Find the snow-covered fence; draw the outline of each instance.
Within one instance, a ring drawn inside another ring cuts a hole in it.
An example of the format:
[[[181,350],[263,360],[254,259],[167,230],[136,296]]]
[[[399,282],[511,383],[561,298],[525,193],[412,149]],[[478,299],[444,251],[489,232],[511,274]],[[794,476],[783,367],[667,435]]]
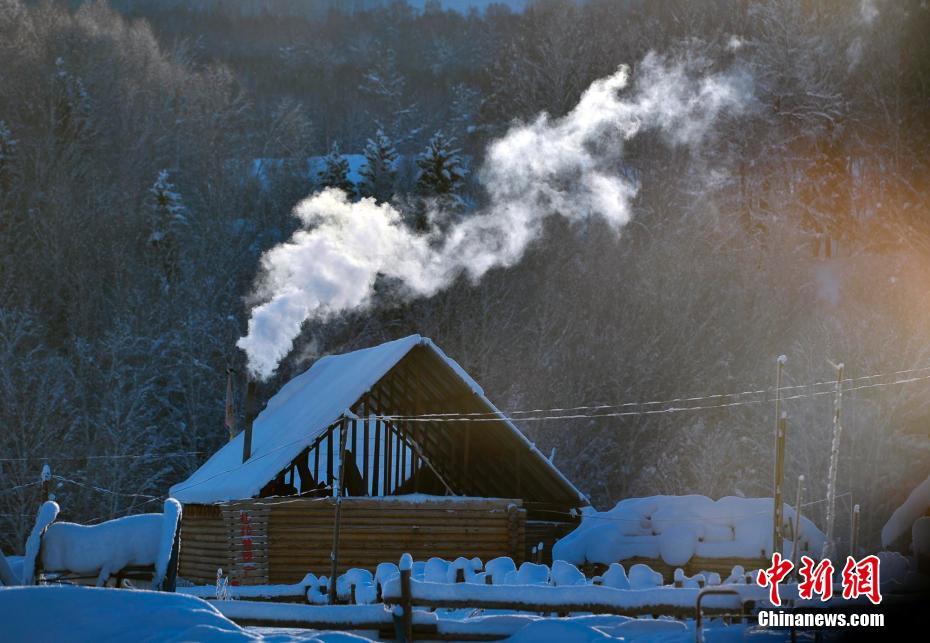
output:
[[[165,501],[163,514],[140,514],[107,521],[96,525],[83,525],[65,522],[55,522],[59,512],[59,506],[53,501],[46,501],[40,508],[35,525],[28,539],[23,563],[22,584],[29,585],[37,583],[41,571],[46,580],[65,580],[72,582],[95,580],[98,586],[105,584],[110,577],[140,579],[151,579],[151,589],[174,591],[180,542],[179,524],[181,516],[181,506],[176,500],[170,499]]]

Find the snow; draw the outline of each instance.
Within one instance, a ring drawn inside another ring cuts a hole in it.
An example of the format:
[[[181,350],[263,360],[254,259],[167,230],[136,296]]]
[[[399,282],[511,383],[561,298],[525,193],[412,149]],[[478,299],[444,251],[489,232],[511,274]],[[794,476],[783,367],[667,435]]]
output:
[[[547,565],[537,564],[527,561],[522,563],[517,571],[509,573],[504,579],[503,584],[508,585],[547,585],[549,580],[550,571]]]
[[[183,641],[222,642],[263,640],[262,636],[247,632],[224,617],[203,600],[179,594],[59,585],[0,589],[0,611],[3,615],[3,639],[10,641],[64,641],[75,640],[100,641]]]
[[[592,641],[605,641],[613,638],[597,629],[573,621],[541,620],[524,627],[508,640],[512,643],[560,643],[564,642],[579,643],[586,643]]]
[[[27,540],[23,562],[21,579],[23,585],[31,585],[35,583],[36,561],[40,553],[43,535],[50,524],[54,522],[59,512],[59,505],[52,501],[46,501],[40,506],[34,526]]]
[[[555,560],[551,568],[551,577],[554,585],[561,586],[582,585],[586,584],[586,579],[583,573],[574,565],[562,560]]]
[[[253,425],[252,455],[246,463],[241,462],[244,434],[240,434],[218,451],[185,481],[172,487],[170,495],[183,503],[212,503],[256,496],[263,486],[305,449],[411,350],[418,346],[426,346],[450,366],[463,382],[494,412],[499,412],[485,396],[480,386],[453,360],[448,357],[430,339],[412,335],[398,340],[340,355],[331,355],[321,358],[309,369],[284,385],[255,419]],[[587,503],[585,498],[511,422],[505,421],[506,426],[529,448],[537,460]]]
[[[552,557],[579,565],[587,562],[608,564],[635,557],[660,559],[672,566],[684,565],[694,556],[710,558],[768,558],[771,553],[771,539],[772,499],[727,497],[715,501],[704,496],[691,495],[687,496],[656,496],[623,500],[609,511],[597,512],[587,508],[582,512],[582,523],[572,532],[555,543]],[[800,553],[819,552],[823,545],[824,536],[811,521],[802,516]],[[784,517],[786,523],[794,523],[794,509],[785,504]],[[787,540],[782,545],[784,554],[790,557],[792,544]]]
[[[65,522],[54,523],[48,527],[42,542],[42,566],[46,572],[60,572],[69,571],[81,574],[98,573],[98,585],[102,585],[109,576],[128,566],[143,566],[154,565],[160,553],[163,520],[161,514],[139,514],[109,521],[96,525],[83,525]]]
[[[438,557],[431,557],[426,563],[424,570],[424,579],[429,582],[441,583],[446,581],[449,563],[443,559]]]
[[[643,564],[636,564],[631,567],[629,574],[630,589],[639,590],[662,586],[663,582],[663,578],[660,573]]]
[[[19,572],[14,570],[13,566],[6,556],[0,550],[0,586],[13,586],[21,584],[21,568]]]
[[[584,585],[555,587],[548,585],[484,585],[465,583],[450,584],[411,580],[411,593],[416,599],[425,601],[496,602],[536,606],[543,605],[556,610],[568,604],[608,607],[612,609],[636,609],[657,606],[670,606],[693,609],[699,590],[695,588],[678,588],[666,586],[624,590],[604,586]],[[703,603],[708,607],[737,608],[742,598],[762,599],[767,590],[759,587],[734,585],[729,587],[738,592],[741,598],[728,595],[707,596]],[[383,595],[387,602],[397,602],[400,598],[400,587],[398,578],[385,583]]]
[[[886,548],[894,548],[903,547],[910,540],[912,526],[917,519],[927,514],[930,509],[930,476],[912,491],[903,504],[895,510],[881,531],[882,546]]]
[[[283,598],[303,598],[306,594],[307,590],[315,587],[319,584],[319,580],[313,573],[308,573],[299,583],[289,584],[267,585],[226,585],[225,591],[228,599],[237,600],[247,600]],[[217,590],[215,585],[202,585],[204,586],[178,587],[175,592],[206,599],[216,598]]]
[[[166,576],[175,539],[180,523],[182,510],[179,502],[171,497],[164,501],[161,523],[160,537],[155,564],[155,572],[152,583],[152,589],[160,589]]]
[[[611,563],[607,571],[601,577],[603,586],[619,589],[630,589],[630,582],[623,565],[616,563]]]
[[[506,557],[498,557],[488,561],[485,565],[486,574],[490,576],[493,584],[497,585],[502,584],[508,575],[516,572],[516,566],[512,558]]]
[[[480,559],[474,558],[470,559],[463,557],[459,557],[447,567],[445,581],[453,584],[457,579],[459,570],[462,570],[462,576],[465,582],[475,582],[476,574],[483,568]]]

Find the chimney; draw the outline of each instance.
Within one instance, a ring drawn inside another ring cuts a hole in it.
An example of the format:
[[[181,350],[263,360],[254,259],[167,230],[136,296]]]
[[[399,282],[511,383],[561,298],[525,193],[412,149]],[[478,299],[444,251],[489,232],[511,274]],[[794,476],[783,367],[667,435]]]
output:
[[[251,454],[252,431],[254,416],[255,392],[256,386],[254,380],[248,379],[245,400],[245,420],[242,463],[245,463],[249,458]]]

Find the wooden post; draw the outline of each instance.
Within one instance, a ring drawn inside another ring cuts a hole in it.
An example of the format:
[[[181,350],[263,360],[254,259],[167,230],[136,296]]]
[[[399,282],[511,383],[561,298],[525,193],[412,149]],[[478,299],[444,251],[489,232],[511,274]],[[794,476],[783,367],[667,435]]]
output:
[[[784,412],[777,423],[776,442],[775,474],[773,525],[773,552],[780,551],[783,544],[783,533],[782,529],[784,504],[783,497],[783,487],[785,456],[785,445],[787,422]]]
[[[855,558],[857,556],[860,515],[860,508],[859,504],[855,504],[852,511],[850,544],[850,555]]]
[[[370,434],[369,427],[370,405],[367,395],[364,402],[363,441],[363,469],[362,474],[364,486],[366,490],[370,495],[369,458],[369,438]]]
[[[833,435],[828,473],[826,520],[826,533],[821,559],[832,559],[835,553],[834,541],[836,510],[835,506],[836,492],[836,483],[842,427],[841,420],[842,386],[844,371],[844,364],[833,365],[836,370],[836,383],[833,422]]]
[[[793,564],[793,570],[797,575],[797,567],[800,536],[800,529],[802,513],[803,486],[805,480],[803,475],[799,475],[797,486],[795,510],[795,519],[793,533],[793,542],[791,560]]]
[[[341,512],[342,490],[344,479],[344,463],[346,450],[347,422],[344,415],[339,424],[340,442],[340,449],[339,472],[334,486],[335,504],[335,509],[331,558],[329,594],[328,593],[329,604],[336,604],[336,584],[338,560],[339,539]],[[332,432],[329,437],[332,438]]]
[[[413,642],[411,577],[412,569],[412,559],[408,553],[401,557],[399,563],[401,594],[401,600],[400,605],[403,611],[402,619],[404,640],[408,643]]]
[[[781,355],[776,358],[775,416],[775,452],[773,478],[773,518],[772,541],[772,552],[780,551],[781,543],[779,539],[782,510],[782,506],[779,501],[782,479],[780,468],[784,465],[780,458],[780,448],[783,448],[784,420],[781,411],[781,390],[784,366],[787,361],[786,355]]]
[[[380,471],[379,470],[381,453],[380,442],[381,428],[382,420],[376,419],[374,427],[374,442],[373,463],[371,491],[371,496],[379,496]]]
[[[254,417],[254,410],[256,385],[254,381],[250,379],[247,384],[245,403],[245,420],[242,461],[244,463],[250,458],[251,452],[252,433]]]
[[[50,499],[50,484],[52,476],[50,466],[44,462],[41,473],[42,493],[42,503],[43,503]]]

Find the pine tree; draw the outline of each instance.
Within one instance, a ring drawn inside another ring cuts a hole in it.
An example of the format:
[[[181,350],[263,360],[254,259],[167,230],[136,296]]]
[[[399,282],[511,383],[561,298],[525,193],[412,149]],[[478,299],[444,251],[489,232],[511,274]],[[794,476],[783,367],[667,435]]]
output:
[[[348,162],[341,153],[338,143],[334,142],[331,147],[330,151],[324,159],[324,167],[318,174],[319,183],[322,188],[331,187],[341,189],[351,197],[355,197],[355,187],[348,177],[349,167]]]
[[[150,233],[148,239],[148,244],[161,268],[166,286],[174,282],[178,275],[180,251],[180,243],[189,224],[187,212],[180,195],[170,181],[168,171],[162,169],[153,185],[149,189]]]
[[[12,136],[11,132],[4,120],[0,120],[0,196],[7,194],[12,189],[14,169],[13,165],[16,150],[17,142]]]
[[[397,171],[396,166],[398,155],[390,139],[379,128],[374,138],[367,141],[365,152],[366,163],[361,172],[363,180],[360,190],[363,196],[370,196],[381,202],[387,202],[393,197]]]
[[[447,204],[458,204],[460,200],[457,191],[465,177],[466,173],[459,155],[460,150],[452,147],[456,139],[444,135],[441,131],[437,131],[431,139],[425,151],[416,161],[420,171],[417,181],[417,190],[421,195],[429,197],[436,197]]]

